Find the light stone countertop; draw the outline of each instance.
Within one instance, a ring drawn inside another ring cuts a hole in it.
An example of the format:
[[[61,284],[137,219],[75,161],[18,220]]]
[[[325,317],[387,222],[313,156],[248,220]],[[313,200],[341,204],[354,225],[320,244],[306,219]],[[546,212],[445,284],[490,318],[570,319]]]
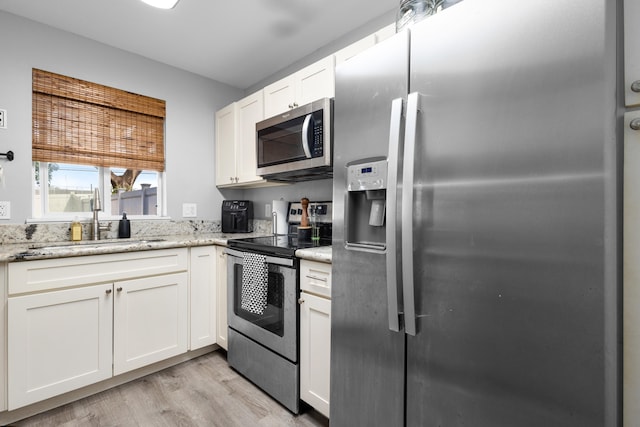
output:
[[[332,246],[321,246],[323,247],[308,248],[302,249],[298,249],[295,253],[298,258],[314,261],[328,263],[332,262]]]
[[[239,234],[217,233],[198,233],[196,234],[161,236],[137,237],[126,239],[85,240],[77,242],[67,241],[39,242],[25,242],[0,245],[0,262],[9,262],[94,255],[162,249],[211,245],[226,246],[229,239],[264,236],[264,233],[247,233]],[[300,258],[329,263],[331,262],[331,246],[303,249],[296,251],[296,255]]]

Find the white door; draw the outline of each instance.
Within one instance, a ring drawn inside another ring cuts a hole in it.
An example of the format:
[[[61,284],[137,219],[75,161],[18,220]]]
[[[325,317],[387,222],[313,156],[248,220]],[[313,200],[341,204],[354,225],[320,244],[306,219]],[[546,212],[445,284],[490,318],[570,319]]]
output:
[[[302,292],[300,299],[300,387],[301,399],[313,407],[325,416],[329,417],[330,367],[331,333],[331,300]]]
[[[118,282],[114,284],[115,291],[114,312],[114,376],[185,352],[188,346],[187,272]]]
[[[298,106],[306,104],[326,97],[330,98],[334,96],[335,90],[335,63],[334,56],[332,55],[304,68],[296,73],[296,101]]]
[[[93,286],[8,298],[8,408],[11,410],[104,380],[112,376],[112,306],[113,300],[112,283]]]
[[[216,343],[217,331],[217,291],[216,287],[217,277],[217,259],[215,246],[191,247],[190,266],[190,348],[192,350]]]
[[[259,91],[237,102],[237,115],[236,150],[237,156],[236,160],[238,181],[240,183],[246,183],[258,181],[263,181],[260,177],[256,175],[257,164],[256,155],[256,123],[260,121],[264,118],[264,108],[263,91]]]
[[[625,102],[627,106],[640,106],[640,29],[636,20],[640,15],[640,1],[636,0],[624,0],[624,30],[625,70]]]
[[[217,338],[216,343],[221,347],[226,350],[228,349],[227,344],[227,330],[228,326],[227,313],[227,259],[223,247],[216,247],[218,265],[217,266],[217,294],[218,308],[217,312],[218,316],[217,331]]]
[[[640,111],[625,113],[624,126],[624,205],[623,209],[624,215],[623,281],[624,285],[623,322],[624,326],[623,335],[623,369],[625,373],[623,383],[623,401],[624,427],[636,426],[640,417],[640,370],[640,314],[640,264],[638,260],[640,256],[640,202],[640,131],[631,129],[630,124],[633,119],[640,120]]]
[[[237,182],[236,163],[236,104],[234,103],[216,112],[215,121],[215,146],[216,186],[227,185]]]
[[[294,108],[295,94],[295,87],[293,74],[269,85],[264,88],[264,112],[265,118],[269,118],[287,111],[292,108]]]

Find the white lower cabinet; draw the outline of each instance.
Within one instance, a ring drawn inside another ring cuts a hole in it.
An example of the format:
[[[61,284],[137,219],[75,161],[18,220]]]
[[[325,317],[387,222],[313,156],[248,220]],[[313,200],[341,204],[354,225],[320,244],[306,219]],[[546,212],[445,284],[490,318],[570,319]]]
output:
[[[302,260],[300,264],[300,282],[301,290],[299,302],[300,306],[300,389],[301,399],[329,418],[331,327],[331,302],[330,298],[331,278],[331,264]]]
[[[216,343],[217,335],[217,251],[215,246],[201,246],[191,248],[190,257],[190,342],[189,349],[193,350]]]
[[[112,377],[112,306],[113,300],[112,283],[100,285],[9,298],[8,303],[9,320],[8,325],[8,409],[10,410],[76,389],[108,378]]]
[[[226,350],[228,349],[227,342],[227,330],[228,326],[227,313],[227,259],[224,247],[216,247],[217,259],[217,312],[218,319],[217,326],[217,338],[216,343],[222,348]]]
[[[7,409],[12,410],[68,392],[109,378],[116,375],[186,352],[188,343],[188,248],[136,252],[8,263],[7,334]]]
[[[115,291],[113,328],[114,332],[113,345],[113,374],[118,375],[186,352],[188,347],[187,276],[187,272],[118,282],[114,283]]]

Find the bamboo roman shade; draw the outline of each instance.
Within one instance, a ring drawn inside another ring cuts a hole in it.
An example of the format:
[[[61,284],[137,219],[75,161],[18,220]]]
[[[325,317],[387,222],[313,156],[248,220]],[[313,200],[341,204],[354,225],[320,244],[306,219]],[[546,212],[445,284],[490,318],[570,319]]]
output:
[[[32,161],[67,163],[141,170],[163,171],[165,163],[164,156],[164,131],[165,101],[41,70],[33,69],[32,82],[33,101],[32,106],[33,133],[32,146]]]

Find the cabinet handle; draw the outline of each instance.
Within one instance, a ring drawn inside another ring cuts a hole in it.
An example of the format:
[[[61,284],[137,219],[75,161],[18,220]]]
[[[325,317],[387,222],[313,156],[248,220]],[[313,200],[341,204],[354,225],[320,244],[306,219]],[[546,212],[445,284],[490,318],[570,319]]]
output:
[[[294,109],[296,107],[298,107],[298,105],[295,101],[293,104]]]
[[[304,303],[305,302],[303,298],[299,298],[298,300],[298,304],[300,305]]]
[[[234,177],[230,177],[230,180],[233,184],[234,180]]]
[[[122,287],[118,287],[116,290],[119,292],[120,292],[124,289]]]
[[[633,82],[630,87],[632,91],[636,93],[640,93],[640,80],[637,80]]]
[[[632,130],[636,130],[636,131],[640,130],[640,118],[635,118],[631,120],[630,125],[629,125]]]
[[[110,294],[112,291],[112,289],[107,289],[106,292],[106,294]]]
[[[291,110],[293,108],[293,104],[289,104],[288,106]]]
[[[327,278],[320,277],[314,276],[306,275],[307,278],[313,280],[321,281],[326,283],[327,282]]]

